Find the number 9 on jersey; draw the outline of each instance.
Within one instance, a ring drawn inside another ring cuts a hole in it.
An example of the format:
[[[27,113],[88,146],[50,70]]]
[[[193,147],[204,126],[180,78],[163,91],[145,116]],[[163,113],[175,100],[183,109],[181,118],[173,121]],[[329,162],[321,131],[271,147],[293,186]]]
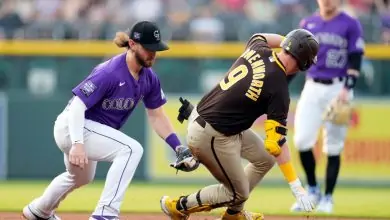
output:
[[[220,86],[222,90],[227,90],[236,83],[240,80],[244,78],[248,73],[248,69],[246,65],[243,64],[238,66],[231,71],[229,73],[227,77],[227,78],[222,79],[220,83]]]

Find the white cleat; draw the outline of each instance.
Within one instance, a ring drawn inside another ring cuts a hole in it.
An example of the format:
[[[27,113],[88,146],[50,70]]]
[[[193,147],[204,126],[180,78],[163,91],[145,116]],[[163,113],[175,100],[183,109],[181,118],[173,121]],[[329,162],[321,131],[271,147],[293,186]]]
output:
[[[52,216],[47,217],[43,217],[33,212],[29,204],[23,208],[23,210],[22,215],[24,219],[31,220],[62,220],[59,217],[53,214]]]
[[[306,187],[308,194],[308,195],[314,206],[315,208],[319,202],[321,198],[321,194],[320,189],[319,187]],[[301,207],[300,206],[296,201],[291,207],[290,210],[292,212],[305,212],[305,210]]]
[[[331,196],[324,196],[320,201],[316,209],[316,212],[321,213],[331,214],[333,211],[333,200]]]

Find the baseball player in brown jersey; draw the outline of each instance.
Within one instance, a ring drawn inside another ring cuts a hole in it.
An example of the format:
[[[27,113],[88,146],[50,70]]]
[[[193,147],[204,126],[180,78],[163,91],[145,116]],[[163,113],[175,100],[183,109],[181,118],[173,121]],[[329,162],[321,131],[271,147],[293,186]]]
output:
[[[295,172],[290,160],[290,155],[285,137],[287,132],[286,122],[290,101],[288,87],[288,76],[292,76],[299,70],[306,70],[315,62],[318,49],[318,43],[310,32],[302,29],[298,29],[291,32],[285,37],[275,34],[256,34],[249,39],[245,50],[232,66],[226,75],[214,89],[203,97],[191,114],[188,119],[188,127],[187,142],[193,154],[211,173],[220,183],[208,186],[192,194],[174,199],[164,195],[160,200],[162,211],[174,220],[187,220],[191,213],[207,211],[224,206],[228,208],[221,219],[230,220],[263,219],[263,215],[259,213],[254,213],[243,210],[244,204],[253,189],[273,166],[276,160],[298,202],[307,211],[311,211],[313,207]],[[250,129],[255,120],[263,114],[268,115],[265,124],[266,139],[264,140]],[[241,162],[241,158],[248,160],[249,164],[244,168]],[[278,54],[270,48],[279,48],[284,48]]]

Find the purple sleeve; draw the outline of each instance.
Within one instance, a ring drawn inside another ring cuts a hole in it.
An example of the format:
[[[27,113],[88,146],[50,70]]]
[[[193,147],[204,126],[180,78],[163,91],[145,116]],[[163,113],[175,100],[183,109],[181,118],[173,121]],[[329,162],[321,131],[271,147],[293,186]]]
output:
[[[363,34],[362,27],[359,21],[357,20],[352,20],[352,21],[348,28],[348,34],[347,32],[348,42],[348,53],[359,52],[363,52],[365,44],[363,38]]]
[[[306,29],[306,22],[307,24],[306,19],[302,19],[299,23],[299,28]]]
[[[83,81],[73,89],[72,90],[73,94],[79,97],[84,103],[87,107],[88,108],[90,108],[100,101],[106,94],[110,89],[112,80],[106,76],[108,75],[102,70],[96,70],[98,71],[92,73],[88,78]]]
[[[155,109],[161,106],[166,103],[166,98],[164,92],[163,92],[161,87],[160,82],[156,75],[153,75],[151,82],[151,86],[148,94],[144,97],[143,101],[146,108],[151,109]]]

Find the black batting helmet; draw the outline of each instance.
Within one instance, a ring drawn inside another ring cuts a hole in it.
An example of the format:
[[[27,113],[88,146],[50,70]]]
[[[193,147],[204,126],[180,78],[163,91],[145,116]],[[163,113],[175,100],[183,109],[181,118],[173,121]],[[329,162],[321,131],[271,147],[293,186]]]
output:
[[[310,68],[311,65],[316,63],[317,59],[317,55],[319,48],[319,44],[312,33],[306,30],[302,29],[295,29],[287,34],[284,41],[282,42],[281,46],[285,51],[293,56],[297,61],[298,66],[299,70],[304,71]]]

